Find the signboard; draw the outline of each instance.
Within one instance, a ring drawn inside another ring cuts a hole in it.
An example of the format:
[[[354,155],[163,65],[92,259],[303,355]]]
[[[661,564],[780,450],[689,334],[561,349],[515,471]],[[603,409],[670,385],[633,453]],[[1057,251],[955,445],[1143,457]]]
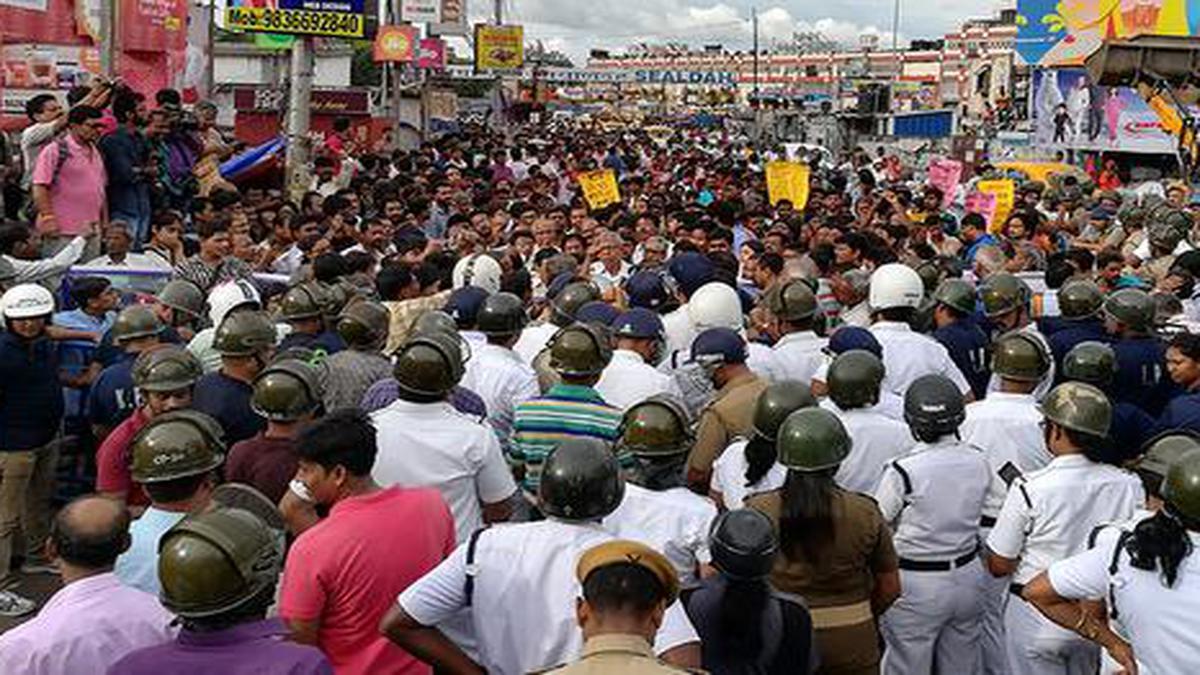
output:
[[[523,26],[500,26],[481,24],[475,28],[475,67],[477,71],[491,71],[510,72],[519,71],[524,63]]]
[[[64,92],[74,87],[89,84],[93,76],[100,73],[99,52],[95,47],[70,46],[62,45],[8,44],[0,49],[3,66],[0,72],[0,87],[3,91],[3,112],[24,114],[24,103],[37,94]]]
[[[467,25],[466,0],[440,0],[440,22],[428,25],[429,35],[451,35],[464,36],[468,34]]]
[[[928,183],[941,191],[943,195],[942,208],[947,208],[954,199],[956,189],[961,180],[963,169],[962,163],[956,160],[944,159],[934,159],[929,162],[928,173]]]
[[[369,115],[370,109],[369,94],[363,90],[352,90],[339,89],[335,90],[313,90],[310,99],[310,109],[313,114],[346,115]],[[234,109],[240,112],[270,111],[276,112],[287,105],[286,92],[281,88],[263,87],[239,87],[234,90]]]
[[[585,199],[590,209],[598,210],[621,201],[619,190],[614,171],[609,169],[580,173],[578,179]]]
[[[230,4],[226,9],[226,28],[253,32],[264,32],[281,34],[308,35],[349,38],[366,38],[372,31],[368,31],[368,17],[375,18],[375,3],[365,0],[229,0]]]
[[[989,222],[989,231],[993,232],[1000,231],[1015,207],[1015,182],[1009,179],[979,181],[975,186],[979,193],[991,196],[994,205]]]
[[[441,21],[441,0],[401,0],[401,20],[414,24],[421,23],[437,23]]]
[[[121,49],[130,51],[159,52],[186,46],[187,2],[183,0],[122,0],[120,7],[120,37],[119,42]]]
[[[411,62],[415,56],[417,37],[417,29],[412,26],[387,25],[379,27],[373,46],[373,59],[377,62]]]
[[[1056,0],[1018,0],[1016,52],[1030,65],[1047,66],[1062,66],[1079,65],[1107,39],[1124,39],[1143,34],[1194,36],[1200,34],[1200,0],[1073,0],[1067,3]]]
[[[441,70],[445,68],[446,57],[445,42],[439,38],[424,38],[419,41],[417,57],[417,66],[422,69]]]
[[[789,200],[795,209],[800,210],[805,208],[809,193],[809,186],[810,170],[807,165],[794,162],[773,161],[766,165],[766,177],[770,204],[774,206],[781,200]]]

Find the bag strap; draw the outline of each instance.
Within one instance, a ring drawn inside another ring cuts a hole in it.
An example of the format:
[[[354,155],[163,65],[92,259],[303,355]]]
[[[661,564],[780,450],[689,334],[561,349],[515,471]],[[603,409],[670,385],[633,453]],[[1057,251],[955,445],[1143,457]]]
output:
[[[473,594],[475,578],[479,571],[478,567],[475,562],[477,548],[479,537],[489,528],[485,526],[473,532],[467,544],[466,563],[466,580],[465,584],[466,606],[471,607],[473,600]]]

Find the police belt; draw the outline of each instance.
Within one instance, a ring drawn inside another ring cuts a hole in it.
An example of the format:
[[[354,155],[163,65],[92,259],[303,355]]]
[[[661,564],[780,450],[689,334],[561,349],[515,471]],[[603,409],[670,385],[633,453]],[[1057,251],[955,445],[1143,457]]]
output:
[[[855,604],[824,607],[808,608],[815,629],[831,629],[858,625],[874,620],[874,615],[869,601],[865,600]]]
[[[978,546],[972,551],[951,560],[934,561],[916,560],[904,558],[899,558],[899,568],[902,570],[920,572],[951,571],[963,567],[977,558],[979,550]]]
[[[995,526],[997,521],[996,517],[991,516],[983,515],[980,521],[980,526],[984,528],[990,528]]]
[[[1009,587],[1009,592],[1014,595],[1019,597],[1023,597],[1023,592],[1026,584],[1012,583]]]

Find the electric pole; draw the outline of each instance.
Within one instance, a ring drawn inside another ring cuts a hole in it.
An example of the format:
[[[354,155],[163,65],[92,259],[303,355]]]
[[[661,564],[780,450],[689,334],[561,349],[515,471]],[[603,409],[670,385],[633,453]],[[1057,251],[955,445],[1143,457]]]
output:
[[[292,199],[298,202],[308,188],[308,180],[310,104],[314,65],[313,38],[309,36],[296,36],[292,44],[289,101],[287,124],[287,141],[285,167],[287,192]]]
[[[898,49],[898,31],[900,16],[900,0],[894,0],[894,6],[892,26],[892,51],[895,53]]]
[[[759,141],[761,134],[761,110],[762,102],[760,94],[759,75],[759,36],[757,10],[755,6],[752,10],[752,41],[753,45],[752,64],[753,83],[752,88],[752,94],[753,100],[752,109],[754,113],[754,132],[755,144]]]

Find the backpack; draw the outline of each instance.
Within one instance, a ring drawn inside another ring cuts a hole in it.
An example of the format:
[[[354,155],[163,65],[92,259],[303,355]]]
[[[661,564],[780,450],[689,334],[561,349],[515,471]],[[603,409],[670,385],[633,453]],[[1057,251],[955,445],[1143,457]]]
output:
[[[69,146],[66,140],[65,136],[59,136],[54,142],[57,147],[57,156],[50,186],[53,187],[56,183],[66,162],[70,156]],[[26,218],[30,224],[35,224],[38,216],[36,204],[31,195],[29,201],[25,207],[25,214]]]

